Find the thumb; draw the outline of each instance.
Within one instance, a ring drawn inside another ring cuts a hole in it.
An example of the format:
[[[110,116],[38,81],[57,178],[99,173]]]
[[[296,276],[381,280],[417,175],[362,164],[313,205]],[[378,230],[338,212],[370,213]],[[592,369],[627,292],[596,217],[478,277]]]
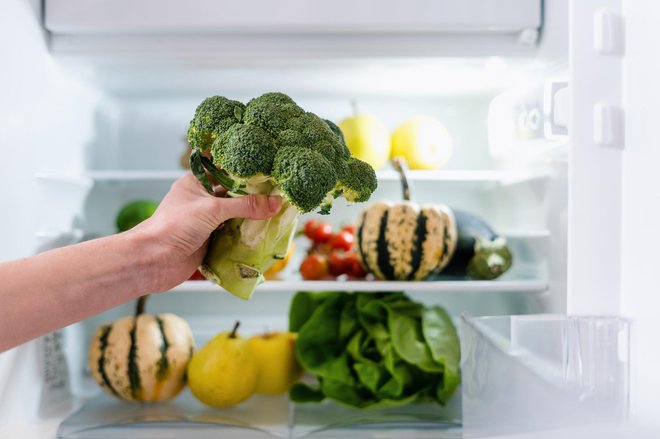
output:
[[[258,194],[252,195],[242,196],[234,198],[217,198],[217,203],[219,222],[223,222],[231,218],[246,218],[259,220],[268,218],[279,212],[282,202],[280,196],[270,196]]]

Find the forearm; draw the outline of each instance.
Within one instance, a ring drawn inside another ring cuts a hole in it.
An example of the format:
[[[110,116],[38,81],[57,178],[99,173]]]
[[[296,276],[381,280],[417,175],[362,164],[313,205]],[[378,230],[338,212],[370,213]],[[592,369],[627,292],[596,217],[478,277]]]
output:
[[[0,352],[31,339],[112,308],[147,293],[154,292],[157,284],[159,251],[155,243],[142,233],[127,232],[45,252],[30,258],[0,264],[0,304]]]

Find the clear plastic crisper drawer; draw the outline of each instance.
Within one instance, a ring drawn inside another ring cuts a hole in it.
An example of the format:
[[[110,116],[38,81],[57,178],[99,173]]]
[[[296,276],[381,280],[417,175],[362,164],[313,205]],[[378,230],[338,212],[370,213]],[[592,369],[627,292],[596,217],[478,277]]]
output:
[[[60,425],[57,437],[61,439],[112,439],[128,437],[137,439],[170,438],[198,439],[205,438],[291,438],[295,437],[328,438],[340,437],[344,439],[359,438],[408,437],[423,438],[460,438],[460,394],[456,395],[446,407],[435,404],[415,404],[397,408],[370,410],[360,410],[343,407],[329,401],[315,404],[295,404],[290,402],[286,396],[254,396],[244,403],[228,409],[214,409],[198,403],[187,389],[172,402],[160,404],[131,404],[119,401],[104,394],[87,401],[81,409],[69,417]]]
[[[562,428],[575,426],[622,422],[627,418],[629,406],[630,320],[614,317],[571,317],[551,315],[529,315],[525,316],[486,317],[475,318],[463,317],[461,322],[463,430],[465,437],[476,437]]]

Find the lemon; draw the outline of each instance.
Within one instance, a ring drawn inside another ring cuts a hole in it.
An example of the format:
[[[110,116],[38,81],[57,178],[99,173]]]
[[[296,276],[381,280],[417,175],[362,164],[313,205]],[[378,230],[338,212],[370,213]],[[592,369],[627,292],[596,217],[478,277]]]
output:
[[[379,120],[371,115],[361,114],[342,120],[338,125],[344,136],[347,145],[353,156],[368,163],[376,170],[385,165],[389,159],[390,155],[390,135],[386,126]]]
[[[415,116],[405,121],[396,128],[392,136],[392,157],[404,157],[411,169],[417,169],[426,170],[439,168],[447,163],[451,157],[453,148],[452,138],[445,126],[437,120],[428,116]]]
[[[137,200],[126,204],[122,207],[117,216],[116,221],[117,229],[121,232],[128,230],[151,216],[156,210],[158,206],[158,202],[151,200]]]
[[[201,402],[210,406],[220,408],[233,406],[246,400],[254,393],[257,384],[258,374],[258,366],[255,358],[248,347],[247,341],[239,336],[235,331],[220,333],[194,354],[187,368],[189,387],[194,396]]]

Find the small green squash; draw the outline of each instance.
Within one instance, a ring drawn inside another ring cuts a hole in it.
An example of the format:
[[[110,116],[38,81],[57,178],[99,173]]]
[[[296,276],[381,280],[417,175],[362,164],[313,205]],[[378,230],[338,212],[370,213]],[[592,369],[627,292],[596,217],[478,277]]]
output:
[[[157,402],[173,399],[186,385],[186,368],[194,349],[194,341],[191,329],[185,320],[173,314],[150,315],[143,313],[146,295],[138,300],[136,315],[121,318],[113,322],[102,325],[96,330],[88,349],[88,365],[95,381],[108,393],[123,400],[134,402]]]
[[[421,280],[433,273],[439,272],[450,260],[455,250],[457,242],[457,227],[453,212],[450,208],[442,204],[436,204],[420,206],[410,200],[408,184],[400,160],[393,160],[393,164],[401,174],[405,201],[397,202],[382,201],[370,204],[360,216],[356,229],[356,244],[358,256],[367,271],[374,274],[377,278],[387,280]]]

